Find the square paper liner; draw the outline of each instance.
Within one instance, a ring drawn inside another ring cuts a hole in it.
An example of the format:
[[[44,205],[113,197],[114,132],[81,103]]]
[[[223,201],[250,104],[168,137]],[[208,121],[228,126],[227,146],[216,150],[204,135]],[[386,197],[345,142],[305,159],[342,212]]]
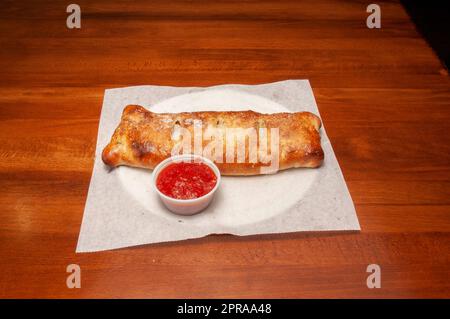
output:
[[[272,207],[268,207],[257,212],[262,218],[258,222],[239,224],[239,220],[231,221],[225,225],[217,222],[204,212],[194,216],[179,216],[171,214],[161,205],[151,211],[127,192],[118,176],[119,169],[109,170],[101,160],[101,151],[109,141],[114,130],[118,125],[124,107],[129,104],[139,104],[151,110],[151,106],[166,99],[184,94],[214,90],[234,90],[259,96],[278,103],[292,111],[308,111],[320,116],[311,87],[308,80],[290,80],[258,85],[223,85],[204,88],[194,87],[138,86],[105,90],[95,155],[95,161],[84,212],[77,248],[76,252],[92,252],[145,244],[197,238],[212,234],[224,233],[238,235],[246,235],[308,231],[348,231],[361,230],[352,200],[330,142],[323,125],[321,129],[322,146],[325,154],[325,162],[318,170],[318,175],[306,193],[299,197],[296,204],[273,215],[273,210],[278,208],[275,200]],[[226,213],[226,205],[219,211]],[[264,220],[264,214],[271,215]],[[295,191],[294,184],[293,189],[286,192]],[[269,187],[278,187],[273,184]]]

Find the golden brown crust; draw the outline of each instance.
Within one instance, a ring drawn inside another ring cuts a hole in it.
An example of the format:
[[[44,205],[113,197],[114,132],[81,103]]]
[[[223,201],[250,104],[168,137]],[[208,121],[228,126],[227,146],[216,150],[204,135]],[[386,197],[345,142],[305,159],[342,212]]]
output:
[[[202,112],[166,113],[153,113],[138,105],[128,105],[123,112],[120,124],[116,129],[109,144],[103,149],[102,158],[103,162],[112,167],[123,165],[153,169],[161,161],[171,156],[171,151],[177,142],[173,139],[175,130],[186,129],[194,136],[194,121],[201,121],[203,137],[210,128],[226,129],[233,128],[254,128],[257,133],[257,140],[260,141],[259,128],[266,128],[268,133],[267,140],[268,155],[270,155],[271,128],[278,128],[279,136],[279,170],[297,167],[317,167],[322,164],[324,156],[320,141],[320,133],[321,121],[317,116],[309,112],[287,113],[263,114],[252,111]],[[249,137],[244,137],[246,142],[244,163],[227,163],[226,156],[226,138],[224,138],[223,153],[223,162],[215,161],[223,175],[256,175],[261,173],[261,167],[269,165],[260,161],[250,163],[249,146]],[[211,140],[205,136],[201,142],[204,149]],[[192,142],[192,154],[194,151],[194,142]]]

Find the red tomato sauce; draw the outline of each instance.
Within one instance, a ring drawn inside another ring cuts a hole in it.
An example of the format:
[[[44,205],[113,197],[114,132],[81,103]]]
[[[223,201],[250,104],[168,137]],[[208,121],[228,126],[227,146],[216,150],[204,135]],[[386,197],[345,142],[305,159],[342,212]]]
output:
[[[156,183],[159,190],[167,196],[177,199],[193,199],[201,197],[209,193],[215,186],[217,182],[217,178],[214,172],[208,165],[201,163],[179,162],[181,163],[173,163],[164,168],[159,174]]]

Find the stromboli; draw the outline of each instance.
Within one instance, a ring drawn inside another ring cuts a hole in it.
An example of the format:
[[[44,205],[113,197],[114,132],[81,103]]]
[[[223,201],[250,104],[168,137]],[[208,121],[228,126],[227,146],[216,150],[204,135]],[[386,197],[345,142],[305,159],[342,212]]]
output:
[[[212,111],[175,113],[153,113],[138,105],[128,105],[123,112],[120,124],[116,129],[109,143],[103,150],[102,157],[104,163],[112,167],[123,165],[153,169],[161,161],[171,156],[171,152],[178,142],[173,139],[174,131],[182,128],[188,130],[194,137],[194,123],[201,123],[203,136],[207,136],[209,130],[218,128],[225,130],[234,128],[255,129],[258,143],[257,148],[261,146],[261,129],[267,129],[267,153],[271,154],[271,128],[278,129],[279,138],[278,161],[280,170],[297,167],[306,167],[315,168],[322,164],[324,156],[320,141],[320,134],[321,120],[315,115],[308,112],[263,114],[252,111],[238,111],[216,112]],[[227,137],[223,138],[223,161],[214,160],[223,175],[256,175],[261,174],[261,168],[269,165],[258,160],[256,163],[249,152],[250,147],[245,147],[245,159],[243,163],[235,162],[227,163]],[[207,147],[211,140],[204,138],[201,142],[203,148]],[[239,134],[235,138],[234,153],[239,145]],[[250,144],[248,136],[242,136],[244,143]],[[196,149],[192,140],[192,152]],[[234,154],[235,160],[238,155]]]

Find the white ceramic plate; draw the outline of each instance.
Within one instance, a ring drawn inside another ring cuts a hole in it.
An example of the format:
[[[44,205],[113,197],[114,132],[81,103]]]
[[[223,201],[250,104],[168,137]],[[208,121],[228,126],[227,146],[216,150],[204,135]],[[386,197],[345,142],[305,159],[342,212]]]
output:
[[[259,222],[284,212],[301,201],[303,196],[312,185],[318,176],[318,170],[310,169],[291,169],[272,175],[266,175],[247,177],[234,177],[224,176],[220,187],[211,205],[204,211],[197,215],[189,217],[190,221],[199,226],[212,223],[224,226],[239,226]],[[288,109],[277,103],[259,96],[228,89],[219,89],[186,94],[170,98],[148,108],[154,112],[173,112],[243,110],[252,110],[263,113],[289,112]],[[118,174],[123,187],[132,197],[150,213],[166,218],[173,219],[187,218],[174,215],[162,206],[157,195],[152,189],[151,180],[151,171],[120,166]]]

